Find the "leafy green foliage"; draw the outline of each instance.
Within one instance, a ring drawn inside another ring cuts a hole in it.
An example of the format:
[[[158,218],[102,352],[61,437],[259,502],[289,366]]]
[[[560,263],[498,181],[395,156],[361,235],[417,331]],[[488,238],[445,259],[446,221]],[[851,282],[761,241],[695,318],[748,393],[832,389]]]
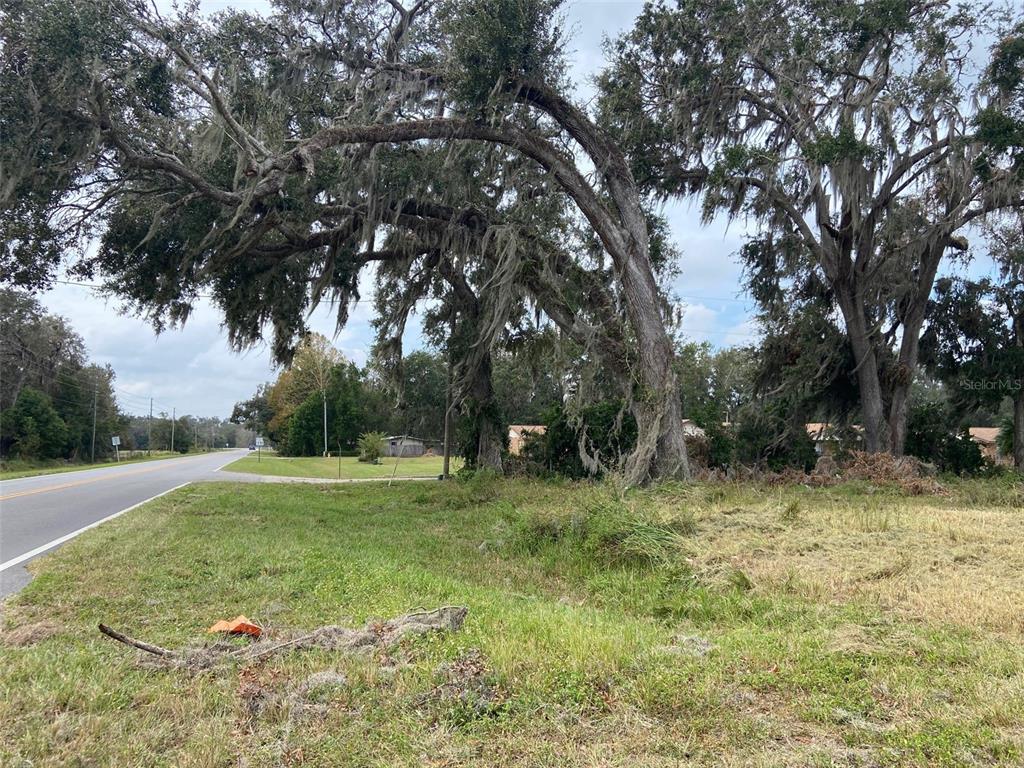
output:
[[[960,475],[974,475],[985,469],[986,463],[980,448],[970,437],[966,429],[958,426],[957,419],[945,402],[920,402],[913,405],[908,419],[906,449],[907,454],[935,464],[940,471]]]
[[[951,387],[954,404],[959,407],[986,407],[995,410],[1006,397],[1016,402],[1024,398],[1024,256],[1024,233],[1016,223],[991,233],[990,252],[998,268],[998,278],[994,280],[943,279],[937,283],[935,296],[929,306],[931,321],[922,341],[923,362]]]
[[[15,404],[0,415],[0,441],[5,453],[9,452],[23,459],[53,459],[64,456],[68,437],[65,424],[46,395],[30,387],[21,389]]]
[[[784,410],[786,405],[782,400],[776,403],[753,405],[742,413],[735,431],[735,457],[741,464],[765,467],[773,471],[794,468],[806,471],[813,469],[817,459],[814,443],[806,431],[804,413],[800,411],[790,413]]]
[[[564,0],[450,0],[441,10],[440,19],[448,44],[446,52],[446,75],[459,99],[473,106],[482,106],[492,99],[496,86],[521,78],[539,81],[551,79],[552,68],[556,66],[563,43],[558,28],[549,24],[552,17]]]
[[[361,434],[358,439],[359,457],[359,461],[372,464],[377,464],[382,454],[382,449],[383,443],[386,439],[386,435],[382,432],[367,432]]]
[[[76,461],[92,459],[92,437],[94,420],[97,436],[95,451],[97,460],[113,454],[108,435],[118,434],[124,422],[113,389],[114,373],[110,368],[88,363],[84,342],[64,318],[45,312],[39,302],[29,294],[9,289],[0,290],[0,409],[10,408],[26,386],[47,396],[66,429],[66,442],[60,458]],[[0,447],[0,455],[7,450]]]
[[[607,467],[614,467],[632,448],[636,439],[636,424],[632,416],[624,410],[621,401],[607,401],[582,408],[578,415],[569,413],[564,407],[553,408],[544,419],[545,434],[532,436],[525,443],[525,454],[540,470],[573,478],[591,477],[602,473],[585,465],[580,453],[581,441],[588,454]]]
[[[1002,420],[997,438],[997,445],[1000,452],[1004,455],[1008,456],[1013,455],[1015,439],[1014,434],[1014,425],[1012,416],[1008,416]]]

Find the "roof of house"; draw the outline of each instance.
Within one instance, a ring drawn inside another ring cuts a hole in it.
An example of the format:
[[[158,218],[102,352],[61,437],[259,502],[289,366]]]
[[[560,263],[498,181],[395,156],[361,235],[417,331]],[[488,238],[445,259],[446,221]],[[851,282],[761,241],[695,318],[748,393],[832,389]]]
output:
[[[690,419],[682,419],[682,427],[684,436],[693,437],[704,437],[706,433],[703,429]]]
[[[837,432],[841,429],[839,425],[828,423],[830,422],[809,422],[805,424],[805,428],[809,436],[816,441],[833,440],[838,439]],[[854,424],[848,426],[852,431],[859,434],[863,432],[863,426]]]
[[[1000,430],[998,427],[970,427],[969,430],[970,437],[976,442],[983,444],[995,444],[997,440]]]
[[[827,422],[810,422],[805,424],[805,428],[809,436],[815,440],[822,440],[829,436],[827,433],[831,432],[834,428]]]
[[[546,426],[542,425],[509,425],[509,433],[511,438],[521,438],[530,433],[539,434],[544,434],[546,431]]]
[[[424,440],[410,435],[394,435],[390,436],[386,436],[383,440],[411,440],[419,442],[424,442]]]

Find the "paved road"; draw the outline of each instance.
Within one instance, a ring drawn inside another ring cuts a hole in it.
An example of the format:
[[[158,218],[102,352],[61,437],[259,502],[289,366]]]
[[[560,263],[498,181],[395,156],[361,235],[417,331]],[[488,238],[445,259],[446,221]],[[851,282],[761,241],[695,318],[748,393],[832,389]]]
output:
[[[10,480],[0,482],[0,597],[18,590],[31,579],[23,566],[31,559],[63,543],[84,529],[156,496],[194,481],[216,479],[214,471],[248,453],[242,450],[200,455]]]

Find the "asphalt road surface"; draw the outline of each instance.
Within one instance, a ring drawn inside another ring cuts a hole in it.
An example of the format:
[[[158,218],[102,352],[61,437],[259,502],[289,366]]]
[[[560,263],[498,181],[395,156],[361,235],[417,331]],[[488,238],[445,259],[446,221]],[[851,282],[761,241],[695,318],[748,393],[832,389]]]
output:
[[[85,530],[148,500],[194,481],[215,479],[214,471],[248,453],[244,449],[198,455],[9,480],[0,482],[0,597],[17,591],[31,580],[24,566],[32,559],[62,544]]]

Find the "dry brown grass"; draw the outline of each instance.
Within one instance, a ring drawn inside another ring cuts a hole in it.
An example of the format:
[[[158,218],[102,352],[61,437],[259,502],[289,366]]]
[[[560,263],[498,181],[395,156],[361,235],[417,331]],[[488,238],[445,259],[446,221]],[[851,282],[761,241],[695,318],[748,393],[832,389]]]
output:
[[[756,586],[776,592],[783,590],[821,602],[868,601],[906,618],[1016,634],[1024,632],[1024,509],[1013,506],[964,506],[954,498],[849,497],[824,491],[802,494],[791,490],[769,492],[759,500],[736,507],[733,499],[705,506],[697,515],[700,534],[692,542],[694,563],[698,570],[726,562],[746,573]]]

